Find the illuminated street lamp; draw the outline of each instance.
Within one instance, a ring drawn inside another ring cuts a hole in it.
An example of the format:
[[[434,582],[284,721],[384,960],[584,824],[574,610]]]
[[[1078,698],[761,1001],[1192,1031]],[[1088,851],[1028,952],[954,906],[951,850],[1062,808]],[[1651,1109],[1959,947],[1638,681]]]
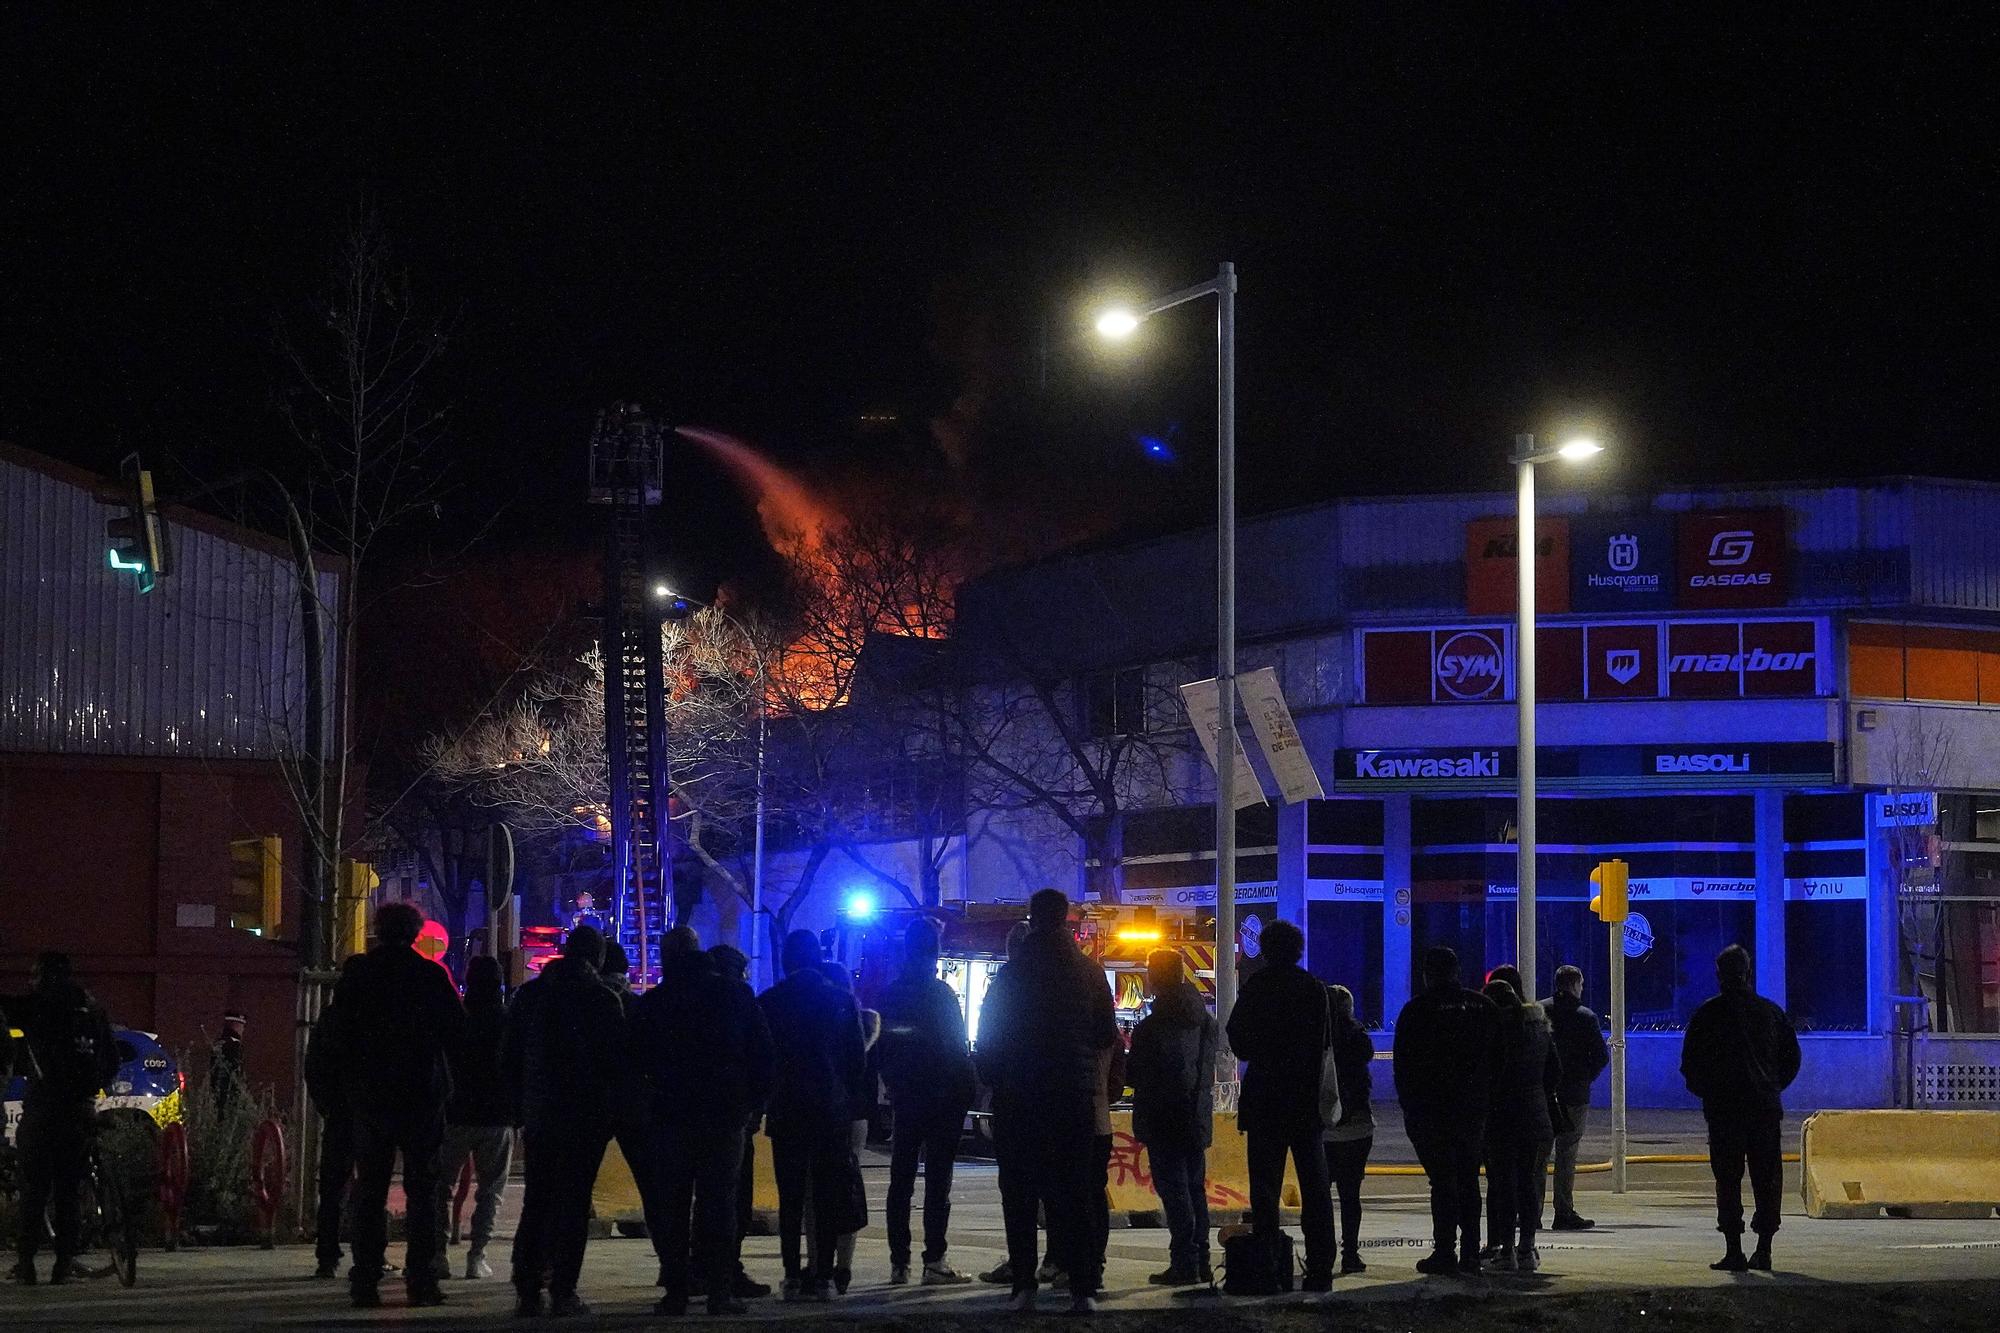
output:
[[[1235,723],[1235,300],[1237,284],[1233,263],[1221,263],[1214,279],[1178,290],[1139,306],[1110,308],[1098,316],[1095,327],[1100,335],[1116,340],[1132,335],[1144,320],[1179,305],[1213,295],[1218,300],[1218,484],[1217,677],[1220,730],[1215,745],[1216,793],[1215,822],[1217,869],[1216,926],[1216,988],[1218,1021],[1226,1025],[1236,996],[1235,914],[1236,838],[1234,791],[1236,786],[1234,729]]]
[[[1536,970],[1536,700],[1535,609],[1535,466],[1552,460],[1581,461],[1602,452],[1602,444],[1579,436],[1556,447],[1538,449],[1533,434],[1517,434],[1511,460],[1517,468],[1517,620],[1515,636],[1515,673],[1517,704],[1517,934],[1516,963],[1528,992],[1522,999],[1529,1003],[1540,993]]]

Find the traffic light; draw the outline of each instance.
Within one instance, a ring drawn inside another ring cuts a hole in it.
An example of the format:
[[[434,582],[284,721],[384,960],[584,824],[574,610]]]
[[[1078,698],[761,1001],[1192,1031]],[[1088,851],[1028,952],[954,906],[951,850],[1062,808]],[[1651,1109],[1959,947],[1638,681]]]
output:
[[[123,512],[105,521],[109,563],[115,569],[134,571],[141,594],[151,592],[158,576],[169,571],[169,557],[150,472],[141,466],[138,453],[129,454],[121,463],[121,488],[101,495],[100,500],[118,507]]]
[[[232,883],[229,923],[232,928],[243,929],[267,938],[277,938],[282,927],[282,840],[277,835],[231,841]]]
[[[1590,874],[1590,883],[1599,891],[1590,901],[1590,910],[1607,924],[1625,921],[1629,914],[1628,885],[1628,865],[1624,860],[1615,858],[1599,864]]]
[[[371,864],[352,860],[342,860],[336,894],[336,918],[333,943],[336,959],[343,959],[366,950],[368,917],[367,906],[374,890],[380,886],[380,879]]]

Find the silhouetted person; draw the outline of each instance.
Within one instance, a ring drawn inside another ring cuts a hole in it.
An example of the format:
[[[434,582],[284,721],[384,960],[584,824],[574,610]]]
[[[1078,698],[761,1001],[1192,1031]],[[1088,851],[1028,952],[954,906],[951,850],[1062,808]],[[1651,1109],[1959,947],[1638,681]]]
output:
[[[750,1107],[745,1118],[744,1143],[736,1186],[734,1221],[734,1251],[738,1256],[729,1294],[739,1300],[769,1297],[772,1287],[750,1278],[741,1261],[741,1244],[749,1232],[753,1214],[755,1136],[762,1122],[769,1081]],[[750,958],[735,946],[724,943],[711,946],[706,952],[720,975],[754,1001],[754,994],[748,986]],[[697,1209],[690,1248],[691,1258],[698,1260],[706,1240],[702,1233],[702,1215]],[[690,1290],[695,1291],[703,1281],[699,1262],[695,1263]],[[768,1044],[768,1025],[764,1035]]]
[[[64,953],[42,952],[32,967],[32,990],[19,1023],[24,1035],[13,1057],[27,1081],[15,1140],[21,1183],[15,1280],[31,1286],[38,1280],[34,1257],[43,1244],[52,1240],[54,1262],[50,1282],[68,1282],[79,1241],[79,1194],[94,1137],[97,1094],[111,1082],[120,1063],[108,1019],[99,1003],[73,979],[71,959]]]
[[[1770,1270],[1772,1238],[1779,1229],[1783,1184],[1780,1130],[1783,1113],[1781,1096],[1800,1071],[1801,1053],[1794,1028],[1782,1008],[1751,990],[1751,958],[1740,945],[1729,945],[1716,957],[1719,992],[1696,1009],[1685,1032],[1681,1068],[1687,1088],[1702,1101],[1708,1128],[1711,1166],[1716,1185],[1718,1228],[1725,1238],[1725,1256],[1711,1267],[1721,1271]],[[1747,1159],[1755,1206],[1750,1226],[1758,1238],[1755,1252],[1746,1259],[1741,1248],[1743,1221],[1741,1185]]]
[[[246,1025],[245,1015],[236,1009],[225,1013],[221,1021],[221,1034],[211,1046],[209,1074],[211,1092],[218,1114],[247,1092],[243,1050],[243,1038]]]
[[[308,1039],[304,1065],[304,1078],[309,1096],[321,1117],[316,1179],[315,1278],[329,1280],[337,1276],[343,1253],[339,1237],[355,1167],[352,1117],[343,1082],[338,1009],[331,999],[319,1016]],[[356,953],[342,964],[343,978],[365,955]]]
[[[653,1137],[640,1086],[640,1076],[631,1059],[621,1060],[611,1095],[612,1135],[640,1196],[647,1233],[659,1266],[658,1285],[665,1287],[669,1268],[668,1254],[664,1246],[665,1216],[657,1211],[657,1201],[661,1196],[652,1179],[656,1164],[652,1155]],[[619,1001],[622,1016],[629,1022],[636,997],[631,986],[629,956],[616,939],[606,939],[604,957],[598,968],[600,979]]]
[[[977,1059],[981,1075],[993,1091],[993,1132],[1004,1170],[1014,1171],[1013,1199],[1003,1176],[1003,1205],[1016,1310],[1034,1309],[1036,1282],[1034,1211],[1037,1200],[1047,1215],[1050,1257],[1066,1267],[1074,1313],[1093,1311],[1101,1274],[1096,1269],[1090,1200],[1096,1096],[1106,1077],[1099,1057],[1119,1043],[1115,1011],[1104,973],[1079,951],[1068,923],[1069,901],[1059,890],[1044,889],[1031,897],[1029,931],[1013,958],[997,974],[983,1003]]]
[[[815,1211],[815,1262],[809,1273],[801,1262],[801,1238],[808,1196],[834,1200],[846,1191],[851,1116],[863,1093],[865,1058],[858,1008],[852,994],[832,982],[820,968],[820,946],[812,931],[796,930],[785,937],[781,957],[785,977],[759,999],[770,1032],[775,1064],[766,1120],[779,1196],[780,1244],[787,1300],[823,1302],[830,1299],[840,1217],[837,1209],[821,1207]]]
[[[1336,1241],[1320,1099],[1323,1056],[1332,1043],[1331,1000],[1325,986],[1300,966],[1305,941],[1297,925],[1279,919],[1266,926],[1262,935],[1264,965],[1244,982],[1228,1023],[1228,1038],[1235,1056],[1246,1064],[1239,1101],[1238,1124],[1245,1136],[1253,1232],[1275,1246],[1281,1229],[1279,1212],[1286,1158],[1291,1157],[1298,1180],[1306,1271],[1304,1291],[1331,1290]]]
[[[1212,1142],[1214,1082],[1218,1042],[1218,1028],[1198,988],[1186,978],[1184,961],[1178,953],[1159,949],[1148,958],[1148,978],[1153,997],[1149,1013],[1133,1030],[1126,1071],[1132,1088],[1132,1133],[1146,1149],[1154,1188],[1161,1202],[1170,1238],[1168,1268],[1148,1278],[1154,1285],[1185,1286],[1212,1281],[1206,1183],[1206,1153]]]
[[[1039,1246],[1038,1222],[1032,1157],[1013,1149],[1014,1140],[1001,1132],[989,1089],[989,1124],[1006,1241],[1010,1254],[1020,1241],[1032,1252]],[[994,1268],[978,1275],[980,1282],[1008,1286],[1019,1293],[1011,1257],[1002,1259]],[[1017,958],[1030,930],[1027,920],[1014,923],[1005,940],[1006,961],[1011,962]],[[982,1083],[986,1079],[981,1058],[975,1048],[975,1067],[979,1069]],[[1033,1286],[1037,1270],[1028,1270],[1028,1286]]]
[[[1550,1106],[1560,1082],[1561,1066],[1546,1013],[1539,1004],[1524,1003],[1510,982],[1497,979],[1487,984],[1484,994],[1495,1003],[1498,1019],[1496,1034],[1499,1055],[1486,1132],[1489,1192],[1496,1220],[1490,1242],[1499,1248],[1495,1262],[1501,1269],[1533,1273],[1540,1267],[1536,1238],[1540,1229],[1548,1159],[1554,1138]]]
[[[742,1314],[746,1308],[731,1294],[739,1257],[735,1227],[738,1176],[750,1113],[769,1093],[773,1052],[763,1013],[743,981],[724,975],[690,928],[681,925],[662,939],[659,983],[632,1004],[629,1035],[633,1066],[640,1077],[657,1201],[649,1201],[648,1215],[661,1217],[664,1234],[655,1238],[666,1268],[665,1291],[656,1312],[671,1315],[685,1313],[690,1295],[690,1236],[698,1236],[701,1249],[695,1256],[711,1314]]]
[[[377,1305],[387,1243],[386,1203],[397,1156],[401,1155],[407,1231],[405,1277],[411,1305],[442,1303],[435,1270],[437,1177],[445,1126],[444,1112],[450,1086],[446,1052],[458,1040],[466,1016],[448,972],[412,948],[425,918],[410,904],[392,901],[376,909],[376,944],[345,968],[335,991],[338,1064],[352,1122],[356,1172],[353,1205],[353,1260],[349,1276],[353,1304],[365,1308]]]
[[[804,1235],[809,1269],[819,1266],[817,1219],[822,1206],[834,1210],[835,1251],[829,1269],[835,1294],[845,1295],[851,1285],[853,1261],[859,1230],[867,1224],[865,1187],[860,1173],[859,1156],[866,1144],[869,1125],[875,1109],[875,1092],[879,1077],[874,1055],[881,1032],[881,1014],[857,1003],[857,1012],[863,1039],[863,1075],[849,1109],[847,1157],[843,1168],[845,1187],[830,1200],[814,1192],[808,1195],[804,1219]],[[854,996],[852,972],[835,959],[823,959],[819,968],[836,987]]]
[[[1480,1270],[1480,1210],[1479,1171],[1485,1127],[1498,1060],[1497,1013],[1491,1000],[1460,985],[1458,958],[1452,949],[1435,945],[1423,958],[1424,991],[1406,1004],[1397,1018],[1393,1049],[1395,1081],[1408,1135],[1428,1178],[1435,1250],[1416,1265],[1420,1272],[1435,1275],[1461,1271],[1475,1276]]]
[[[1598,1016],[1582,1004],[1584,977],[1580,969],[1566,963],[1555,971],[1555,994],[1542,1005],[1550,1018],[1563,1073],[1557,1096],[1557,1122],[1554,1127],[1553,1229],[1559,1231],[1589,1230],[1595,1222],[1575,1212],[1574,1179],[1579,1148],[1588,1120],[1591,1086],[1609,1064],[1609,1054]]]
[[[511,1001],[503,1031],[502,1071],[524,1133],[524,1198],[511,1258],[518,1314],[540,1314],[545,1275],[551,1315],[589,1314],[576,1290],[587,1242],[592,1187],[612,1132],[613,1097],[624,1052],[624,1019],[618,998],[599,978],[605,939],[594,927],[572,929],[561,954],[518,990]]]
[[[1362,1204],[1362,1186],[1373,1140],[1372,1085],[1373,1040],[1356,1018],[1354,996],[1345,986],[1329,985],[1334,1021],[1333,1045],[1341,1104],[1340,1120],[1324,1132],[1329,1171],[1339,1202],[1342,1275],[1366,1271],[1358,1249]]]
[[[467,962],[465,987],[466,1027],[450,1058],[454,1086],[446,1110],[447,1123],[439,1177],[439,1257],[443,1258],[451,1195],[461,1170],[469,1159],[473,1167],[474,1193],[464,1277],[468,1279],[491,1278],[493,1269],[486,1256],[496,1213],[508,1180],[514,1141],[512,1106],[499,1061],[505,1021],[505,999],[499,960],[489,956],[475,956]]]
[[[976,1091],[963,1011],[957,995],[937,974],[941,943],[936,925],[919,919],[905,931],[901,971],[883,994],[880,1064],[894,1114],[886,1223],[893,1285],[909,1281],[912,1245],[910,1216],[920,1160],[925,1180],[921,1282],[925,1285],[961,1285],[971,1280],[947,1263],[950,1194],[959,1139]]]

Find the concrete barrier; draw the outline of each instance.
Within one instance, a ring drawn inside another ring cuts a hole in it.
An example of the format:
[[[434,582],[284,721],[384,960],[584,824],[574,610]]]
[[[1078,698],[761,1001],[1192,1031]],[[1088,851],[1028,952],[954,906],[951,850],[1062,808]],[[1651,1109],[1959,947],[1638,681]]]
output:
[[[1883,1216],[1923,1218],[1985,1218],[2000,1207],[2000,1111],[1883,1111],[1822,1111],[1805,1119],[1802,1142],[1802,1189],[1807,1215],[1816,1218],[1873,1218]]]

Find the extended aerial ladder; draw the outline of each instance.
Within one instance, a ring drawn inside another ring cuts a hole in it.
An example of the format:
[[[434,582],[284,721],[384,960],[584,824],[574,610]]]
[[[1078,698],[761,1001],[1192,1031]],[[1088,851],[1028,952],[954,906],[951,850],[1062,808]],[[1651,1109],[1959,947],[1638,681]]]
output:
[[[653,595],[649,511],[661,505],[665,428],[644,414],[637,404],[619,404],[599,415],[590,442],[590,501],[609,507],[604,572],[603,642],[605,751],[611,824],[612,926],[631,963],[635,982],[642,984],[658,976],[659,940],[672,923],[671,860],[660,610]]]

